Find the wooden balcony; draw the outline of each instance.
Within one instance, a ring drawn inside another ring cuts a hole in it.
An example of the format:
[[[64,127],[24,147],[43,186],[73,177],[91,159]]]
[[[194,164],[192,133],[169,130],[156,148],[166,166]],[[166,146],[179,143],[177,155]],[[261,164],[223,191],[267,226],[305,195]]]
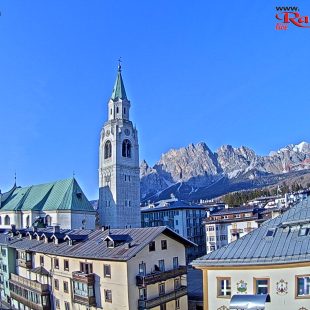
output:
[[[73,282],[81,282],[87,285],[87,291],[77,289],[73,284],[74,289],[73,296],[73,301],[80,304],[85,305],[89,307],[92,306],[96,306],[95,290],[94,286],[95,282],[95,274],[91,273],[88,274],[83,272],[77,271],[72,273],[73,278]],[[89,288],[92,288],[93,296],[89,296]]]
[[[90,297],[88,296],[82,296],[75,293],[74,292],[73,301],[75,302],[83,305],[90,306],[96,306],[96,300],[95,296]]]
[[[15,300],[31,309],[36,310],[47,310],[51,309],[49,285],[47,284],[42,284],[36,281],[25,278],[11,273],[11,279],[9,280],[10,286],[10,297]]]
[[[33,290],[40,293],[49,292],[49,285],[47,284],[42,284],[36,281],[28,279],[18,275],[11,273],[10,283],[17,284],[29,289],[29,290]]]
[[[180,266],[177,268],[166,271],[156,271],[156,272],[145,275],[146,276],[138,275],[136,277],[136,285],[140,287],[143,286],[154,284],[158,282],[167,280],[168,279],[187,274],[187,267],[185,266]]]
[[[91,273],[87,274],[83,272],[79,271],[76,271],[72,273],[73,281],[77,281],[85,283],[89,285],[93,285],[95,282],[95,274]]]
[[[171,292],[162,295],[155,298],[144,300],[138,300],[138,309],[141,310],[146,309],[150,309],[161,305],[181,297],[187,295],[187,287],[185,286],[181,286],[180,288]]]

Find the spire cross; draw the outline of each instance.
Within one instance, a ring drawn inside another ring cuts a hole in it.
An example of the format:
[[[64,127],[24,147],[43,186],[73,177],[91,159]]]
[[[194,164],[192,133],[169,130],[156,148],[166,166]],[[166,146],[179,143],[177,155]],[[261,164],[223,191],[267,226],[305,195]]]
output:
[[[122,63],[121,57],[119,57],[118,62],[118,70],[120,73],[121,69],[121,61]]]
[[[16,172],[15,170],[14,177],[14,183],[16,186],[16,181],[17,177]]]

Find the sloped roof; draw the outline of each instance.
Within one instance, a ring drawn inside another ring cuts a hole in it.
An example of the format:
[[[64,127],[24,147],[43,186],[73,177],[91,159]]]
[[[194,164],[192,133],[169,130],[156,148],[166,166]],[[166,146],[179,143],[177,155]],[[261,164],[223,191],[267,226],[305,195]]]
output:
[[[14,189],[6,199],[6,200],[1,203],[0,211],[14,211],[18,210],[27,211],[44,211],[69,210],[74,211],[95,212],[91,204],[85,196],[77,182],[73,177],[69,179],[61,180],[54,182],[45,184],[35,185],[27,187],[18,187]]]
[[[302,201],[281,215],[265,222],[258,228],[236,241],[193,261],[192,266],[227,266],[280,264],[302,262],[310,262],[310,198]],[[301,228],[308,228],[306,235],[301,235]],[[266,236],[269,231],[271,236]]]
[[[120,65],[118,71],[118,72],[115,84],[113,89],[111,98],[112,100],[116,100],[120,99],[123,100],[123,99],[127,100],[127,96],[126,93],[125,88],[122,77]]]
[[[122,229],[98,230],[68,230],[66,234],[71,235],[87,234],[87,238],[83,240],[79,241],[72,245],[69,245],[65,242],[57,244],[52,242],[46,243],[42,240],[30,239],[27,237],[20,238],[16,237],[8,237],[4,234],[0,234],[0,244],[6,244],[10,247],[22,250],[26,250],[53,255],[83,258],[112,260],[127,261],[135,255],[162,233],[163,234],[181,243],[187,247],[195,246],[195,244],[171,230],[170,228],[163,226],[157,226],[159,227]],[[110,233],[115,237],[118,235],[122,236],[126,235],[130,240],[131,246],[129,247],[124,244],[112,248],[108,247],[107,242],[104,241]],[[44,233],[46,229],[40,229],[39,232]],[[62,233],[66,231],[61,230]]]

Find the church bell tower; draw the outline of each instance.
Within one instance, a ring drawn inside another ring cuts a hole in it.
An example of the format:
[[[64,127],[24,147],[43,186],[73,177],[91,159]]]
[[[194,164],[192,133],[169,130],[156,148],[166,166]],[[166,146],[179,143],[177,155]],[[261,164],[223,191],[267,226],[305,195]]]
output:
[[[130,120],[130,102],[127,97],[122,77],[121,66],[119,62],[116,81],[108,105],[108,119],[101,130],[99,154],[99,204],[98,209],[100,221],[100,225],[114,228],[137,227],[141,227],[140,196],[139,157],[138,132]]]

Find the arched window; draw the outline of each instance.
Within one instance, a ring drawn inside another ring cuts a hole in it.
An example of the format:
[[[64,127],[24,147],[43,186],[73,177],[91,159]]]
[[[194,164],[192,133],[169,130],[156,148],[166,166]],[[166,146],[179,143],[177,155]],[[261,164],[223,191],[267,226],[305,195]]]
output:
[[[109,140],[107,141],[106,141],[104,149],[104,158],[106,159],[111,157],[112,155],[112,146],[110,140]]]
[[[4,225],[10,225],[10,217],[7,215],[6,214],[4,221]]]
[[[26,218],[26,227],[29,227],[30,221],[30,219],[29,214]]]
[[[47,226],[51,226],[52,219],[51,216],[47,215],[46,214],[45,221],[45,222]]]
[[[116,108],[116,112],[118,115],[119,111],[119,107]]]
[[[2,225],[2,217],[0,215],[0,225]]]
[[[131,142],[127,139],[125,139],[122,144],[122,155],[123,157],[127,157],[130,158],[131,156]]]
[[[124,108],[124,114],[126,114],[126,108]]]

